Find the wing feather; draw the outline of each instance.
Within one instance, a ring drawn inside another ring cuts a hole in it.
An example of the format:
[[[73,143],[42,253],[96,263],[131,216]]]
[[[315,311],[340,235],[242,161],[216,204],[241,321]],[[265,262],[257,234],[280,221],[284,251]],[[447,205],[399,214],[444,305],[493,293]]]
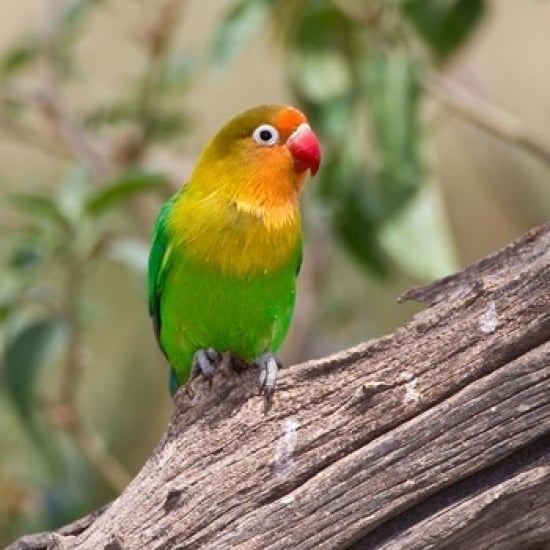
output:
[[[161,327],[162,323],[161,306],[161,298],[167,274],[170,268],[170,238],[167,226],[167,222],[173,206],[174,201],[176,197],[175,196],[162,206],[154,226],[152,242],[148,265],[148,303],[149,313],[151,317],[156,338],[161,349],[165,353],[161,340]]]

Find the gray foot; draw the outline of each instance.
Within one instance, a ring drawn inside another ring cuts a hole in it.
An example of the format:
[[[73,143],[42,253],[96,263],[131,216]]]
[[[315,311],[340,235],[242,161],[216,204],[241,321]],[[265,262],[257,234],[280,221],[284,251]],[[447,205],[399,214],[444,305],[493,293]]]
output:
[[[191,371],[191,380],[195,379],[197,376],[201,376],[212,384],[212,380],[217,366],[222,356],[217,351],[212,348],[200,349],[196,351],[193,357]]]
[[[270,353],[264,353],[253,362],[258,366],[260,374],[259,375],[259,393],[264,395],[266,400],[266,411],[271,405],[275,389],[275,387],[278,369],[282,366],[274,354]]]

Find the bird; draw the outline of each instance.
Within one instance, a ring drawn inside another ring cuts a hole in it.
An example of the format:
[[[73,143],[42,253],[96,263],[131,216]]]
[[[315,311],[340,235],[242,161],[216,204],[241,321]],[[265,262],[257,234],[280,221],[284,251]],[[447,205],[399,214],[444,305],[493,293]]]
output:
[[[278,369],[281,365],[276,355],[288,331],[294,309],[297,279],[302,261],[302,232],[300,210],[300,198],[308,172],[312,177],[318,172],[321,159],[320,144],[305,115],[298,109],[288,105],[263,105],[245,111],[228,121],[203,149],[186,183],[161,207],[154,226],[148,264],[148,306],[156,339],[170,367],[170,388],[172,393],[199,374],[210,380],[225,353],[236,364],[258,366],[260,392],[269,400],[273,397]]]

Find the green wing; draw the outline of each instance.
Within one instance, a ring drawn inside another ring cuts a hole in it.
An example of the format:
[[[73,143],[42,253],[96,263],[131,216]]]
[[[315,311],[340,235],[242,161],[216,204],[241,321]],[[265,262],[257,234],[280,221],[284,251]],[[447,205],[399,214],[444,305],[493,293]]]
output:
[[[167,228],[167,220],[172,208],[176,195],[162,206],[154,226],[151,251],[150,252],[148,266],[148,303],[149,313],[152,319],[155,335],[162,351],[164,352],[160,338],[161,326],[162,321],[161,316],[160,305],[162,292],[170,264],[169,251],[169,236]]]

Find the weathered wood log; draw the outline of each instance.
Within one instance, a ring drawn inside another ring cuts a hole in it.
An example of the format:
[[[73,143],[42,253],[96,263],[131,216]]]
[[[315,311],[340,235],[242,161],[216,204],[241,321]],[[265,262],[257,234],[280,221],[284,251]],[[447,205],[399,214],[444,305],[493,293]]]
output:
[[[248,371],[241,375],[225,371],[218,373],[211,392],[203,381],[193,383],[193,400],[180,390],[168,429],[147,463],[121,496],[99,513],[57,533],[14,543],[13,548],[108,549],[221,548],[303,549],[307,548],[428,549],[536,549],[550,541],[550,228],[550,224],[535,229],[497,253],[452,276],[406,293],[403,298],[425,301],[430,306],[392,334],[323,359],[287,368],[281,371],[273,408],[264,416],[262,399],[255,395],[256,372]]]

